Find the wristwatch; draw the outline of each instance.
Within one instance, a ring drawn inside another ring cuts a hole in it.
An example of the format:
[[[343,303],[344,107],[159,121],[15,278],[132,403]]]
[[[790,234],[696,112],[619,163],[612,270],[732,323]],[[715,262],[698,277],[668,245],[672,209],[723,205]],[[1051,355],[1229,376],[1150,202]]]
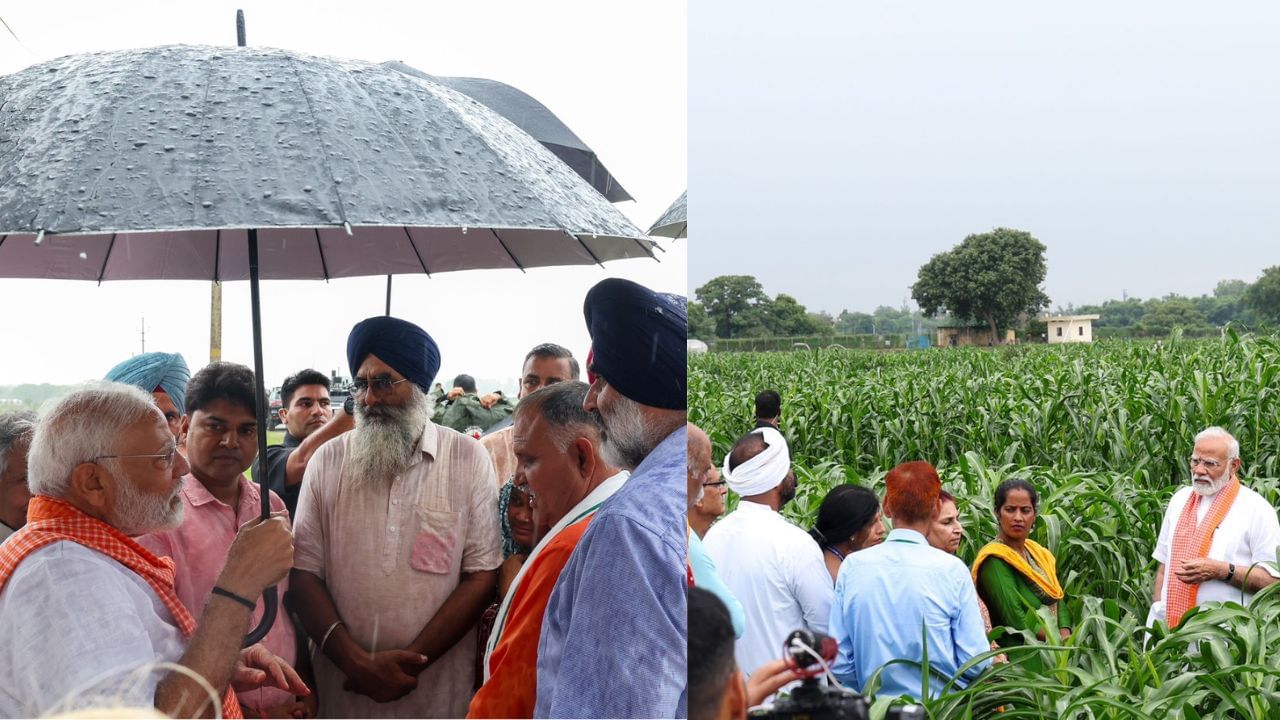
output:
[[[1233,578],[1236,570],[1236,566],[1232,563],[1228,563],[1228,573],[1224,581],[1229,583]]]
[[[344,412],[349,415],[354,416],[355,402],[354,395],[348,395],[348,396],[344,403],[343,408]]]

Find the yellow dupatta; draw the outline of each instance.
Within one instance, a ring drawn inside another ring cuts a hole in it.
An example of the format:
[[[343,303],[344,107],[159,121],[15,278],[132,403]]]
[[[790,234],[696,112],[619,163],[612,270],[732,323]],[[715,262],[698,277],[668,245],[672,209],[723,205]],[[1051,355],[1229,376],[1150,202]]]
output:
[[[1055,601],[1063,598],[1064,594],[1056,574],[1056,559],[1050,551],[1032,540],[1026,539],[1025,544],[1028,554],[1045,574],[1037,573],[1026,560],[1009,546],[997,541],[990,542],[979,551],[972,567],[972,578],[977,585],[980,567],[985,560],[993,557],[1004,561],[1020,573],[1030,582],[1037,587],[1042,594]]]

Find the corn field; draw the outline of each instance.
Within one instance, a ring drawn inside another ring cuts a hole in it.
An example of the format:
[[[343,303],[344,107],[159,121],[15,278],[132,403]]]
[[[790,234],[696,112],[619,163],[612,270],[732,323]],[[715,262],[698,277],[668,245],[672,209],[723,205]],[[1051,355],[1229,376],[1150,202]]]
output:
[[[783,396],[782,431],[789,441],[799,488],[783,514],[808,530],[822,498],[835,484],[851,482],[872,487],[882,496],[884,473],[901,462],[924,459],[938,466],[945,488],[957,496],[966,534],[958,554],[968,563],[997,530],[992,508],[994,487],[1009,477],[1026,477],[1041,491],[1041,507],[1033,537],[1054,552],[1072,616],[1082,618],[1070,639],[1018,648],[973,687],[946,693],[925,705],[933,718],[997,717],[1128,718],[1280,718],[1280,583],[1259,594],[1247,609],[1229,604],[1196,612],[1174,632],[1159,632],[1144,645],[1144,629],[1156,564],[1151,558],[1165,507],[1174,491],[1191,480],[1186,465],[1195,432],[1214,424],[1230,430],[1241,443],[1242,481],[1277,506],[1280,491],[1280,344],[1273,338],[1228,334],[1219,340],[1189,341],[1176,336],[1162,342],[940,349],[919,352],[869,353],[836,350],[766,354],[714,354],[689,357],[689,420],[709,432],[718,464],[737,438],[752,427],[754,393],[771,387]],[[886,702],[873,705],[880,716]]]

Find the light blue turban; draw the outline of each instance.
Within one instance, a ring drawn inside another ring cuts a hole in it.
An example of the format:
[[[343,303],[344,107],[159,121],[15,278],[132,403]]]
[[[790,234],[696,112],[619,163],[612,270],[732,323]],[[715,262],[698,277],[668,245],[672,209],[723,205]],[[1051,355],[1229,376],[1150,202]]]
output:
[[[160,389],[169,396],[179,413],[185,415],[185,393],[190,376],[190,372],[184,358],[178,353],[151,352],[135,356],[118,364],[107,373],[104,379],[134,385],[149,393]]]

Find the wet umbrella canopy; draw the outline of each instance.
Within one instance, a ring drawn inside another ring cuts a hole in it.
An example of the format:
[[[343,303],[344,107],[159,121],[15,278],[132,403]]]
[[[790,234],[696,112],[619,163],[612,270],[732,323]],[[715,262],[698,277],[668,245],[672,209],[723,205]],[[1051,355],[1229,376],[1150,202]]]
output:
[[[63,57],[0,79],[0,277],[98,280],[146,279],[251,280],[260,455],[266,446],[258,278],[298,279],[596,263],[607,260],[652,256],[652,243],[593,188],[526,133],[464,94],[377,64],[317,57],[270,49],[174,46]],[[272,590],[262,624],[246,642],[264,636],[276,608]],[[263,515],[270,513],[264,474]]]
[[[539,142],[568,165],[611,202],[629,201],[634,199],[609,172],[592,149],[542,103],[519,89],[498,81],[480,78],[432,76],[399,61],[389,61],[382,64],[413,76],[437,82],[472,97],[518,126]]]
[[[668,237],[675,239],[687,237],[687,189],[649,229],[649,235]]]
[[[145,50],[89,54],[57,59],[0,79],[0,276],[87,279],[247,279],[246,229],[258,228],[262,278],[316,278],[592,263],[652,255],[649,240],[601,196],[527,134],[462,93],[382,66],[267,49],[172,46]]]

